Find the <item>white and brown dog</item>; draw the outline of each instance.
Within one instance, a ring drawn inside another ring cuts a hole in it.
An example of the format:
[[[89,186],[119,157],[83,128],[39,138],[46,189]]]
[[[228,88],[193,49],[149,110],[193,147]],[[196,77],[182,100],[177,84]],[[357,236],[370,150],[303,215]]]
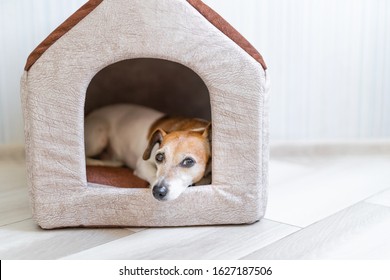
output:
[[[88,115],[85,120],[85,151],[88,165],[120,166],[125,165],[134,170],[134,174],[148,182],[152,189],[153,196],[160,201],[172,200],[178,197],[188,187],[194,185],[209,184],[211,180],[211,123],[205,120],[173,117],[169,117],[160,112],[142,106],[127,104],[105,106]]]

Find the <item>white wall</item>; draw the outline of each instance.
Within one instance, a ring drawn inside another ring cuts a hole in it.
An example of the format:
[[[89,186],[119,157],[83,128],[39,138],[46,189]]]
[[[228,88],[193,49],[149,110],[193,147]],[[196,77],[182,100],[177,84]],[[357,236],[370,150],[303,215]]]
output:
[[[271,138],[279,140],[334,139],[381,138],[390,137],[390,1],[384,0],[259,0],[223,0],[208,0],[207,2],[222,14],[260,50],[269,66],[271,81]]]
[[[79,0],[0,0],[0,143],[23,143],[23,125],[20,101],[20,88],[19,84],[26,60],[29,54],[42,40],[71,14],[86,1]]]
[[[271,140],[326,140],[374,138],[390,138],[390,1],[384,0],[244,0],[204,0],[223,16],[257,47],[264,57],[268,65],[271,78]],[[0,0],[0,143],[23,142],[22,121],[20,108],[19,81],[26,58],[33,48],[74,11],[86,1],[80,0]]]

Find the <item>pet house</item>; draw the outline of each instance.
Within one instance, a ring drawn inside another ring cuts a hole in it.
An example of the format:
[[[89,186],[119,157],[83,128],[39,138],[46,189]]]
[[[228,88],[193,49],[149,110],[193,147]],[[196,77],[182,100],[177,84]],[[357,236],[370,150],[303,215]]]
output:
[[[268,132],[266,67],[260,54],[240,34],[215,12],[198,0],[90,0],[47,37],[29,56],[22,79],[22,100],[25,124],[26,154],[29,187],[34,218],[42,228],[89,226],[171,226],[254,223],[264,215],[266,205],[268,156]],[[149,188],[141,188],[144,184],[119,170],[113,171],[106,168],[87,169],[84,150],[84,118],[87,113],[102,106],[122,102],[130,102],[149,106],[167,113],[212,119],[213,124],[212,147],[212,185],[190,187],[176,200],[165,202],[155,201]],[[122,182],[140,188],[118,188]]]

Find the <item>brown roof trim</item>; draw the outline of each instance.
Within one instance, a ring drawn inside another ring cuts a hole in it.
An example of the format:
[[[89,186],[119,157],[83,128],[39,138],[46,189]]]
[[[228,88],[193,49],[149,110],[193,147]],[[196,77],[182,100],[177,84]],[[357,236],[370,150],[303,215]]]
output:
[[[37,46],[29,56],[26,64],[24,70],[28,71],[35,62],[41,57],[44,52],[60,38],[69,31],[85,17],[97,7],[103,0],[90,0],[80,8],[51,33],[44,41]]]
[[[265,71],[267,67],[261,55],[244,37],[225,20],[221,16],[200,0],[186,0],[190,4],[211,23],[227,36],[261,64]],[[52,32],[43,42],[39,44],[29,56],[24,69],[28,71],[35,62],[41,57],[44,52],[60,38],[70,30],[99,5],[104,0],[90,0],[80,8],[63,23]]]
[[[263,69],[266,71],[267,67],[261,55],[242,35],[224,19],[221,16],[200,0],[187,0],[188,4],[189,3],[211,23],[238,45],[262,65]]]

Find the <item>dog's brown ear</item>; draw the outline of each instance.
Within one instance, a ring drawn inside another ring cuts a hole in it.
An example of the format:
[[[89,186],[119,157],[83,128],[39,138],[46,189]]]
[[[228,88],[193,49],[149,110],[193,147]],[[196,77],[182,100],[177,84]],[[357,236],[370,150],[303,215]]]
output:
[[[152,150],[156,143],[161,144],[162,141],[164,136],[166,135],[166,132],[164,130],[160,129],[156,129],[151,136],[149,140],[148,146],[144,152],[143,156],[143,160],[147,160],[150,158]]]
[[[204,138],[208,138],[208,139],[210,142],[211,144],[212,136],[212,127],[210,122],[205,129],[202,135]]]

